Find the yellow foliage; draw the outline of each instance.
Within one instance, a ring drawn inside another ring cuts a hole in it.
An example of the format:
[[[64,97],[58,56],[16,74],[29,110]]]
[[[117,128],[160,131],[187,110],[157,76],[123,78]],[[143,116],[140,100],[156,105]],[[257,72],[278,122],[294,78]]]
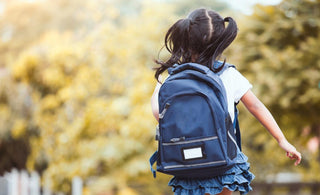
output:
[[[51,67],[44,70],[42,76],[42,80],[46,86],[47,86],[54,89],[58,89],[68,84],[67,80],[63,72],[55,67]]]
[[[13,65],[12,72],[14,77],[18,79],[20,79],[24,81],[30,81],[34,75],[36,71],[36,69],[39,65],[40,61],[40,58],[36,55],[28,53],[25,53],[18,57],[18,58],[17,62]]]
[[[78,56],[81,55],[81,54],[78,48],[74,46],[69,46],[64,46],[56,47],[50,55],[48,56],[49,60],[52,64],[51,65],[57,68],[58,68],[67,75],[69,75],[75,71],[78,67]]]
[[[129,101],[127,97],[119,97],[112,101],[112,102],[109,108],[110,110],[110,112],[123,116],[127,116],[129,113],[132,106]]]
[[[42,111],[51,110],[58,108],[61,102],[60,101],[56,96],[52,95],[47,95],[49,96],[44,97],[41,104],[41,108],[44,110]]]
[[[123,187],[125,188],[120,189],[118,193],[116,194],[119,195],[138,195],[138,193],[134,190],[133,189],[128,187]]]
[[[160,47],[163,35],[171,18],[167,17],[167,13],[172,11],[173,7],[167,7],[160,3],[153,4],[146,2],[142,4],[141,10],[130,13],[124,13],[121,7],[112,4],[116,2],[96,1],[98,2],[86,2],[82,13],[76,16],[84,20],[80,28],[68,29],[75,21],[61,21],[61,26],[39,32],[18,54],[13,52],[9,65],[16,83],[25,82],[31,104],[26,101],[27,113],[20,112],[12,114],[10,105],[0,105],[0,122],[10,119],[13,123],[2,129],[12,129],[11,136],[15,138],[25,136],[29,139],[31,150],[27,163],[28,169],[32,170],[42,166],[48,166],[43,173],[44,178],[51,178],[54,190],[68,192],[70,191],[69,181],[75,176],[79,176],[87,181],[86,194],[92,194],[111,191],[115,188],[119,190],[118,194],[139,194],[126,186],[129,178],[136,177],[148,171],[147,158],[153,152],[155,143],[153,139],[156,122],[151,113],[150,100],[155,84],[151,67]],[[78,6],[77,0],[73,0],[68,2],[60,1],[48,3],[56,9],[63,4],[63,8],[70,6]],[[28,134],[27,127],[35,130],[35,134]],[[29,117],[28,120],[19,118],[19,114]],[[62,16],[54,16],[53,19],[67,15],[61,12]],[[10,93],[10,98],[17,93]],[[13,87],[17,88],[18,84],[14,83]]]
[[[4,138],[4,135],[8,134],[8,130],[9,126],[8,122],[10,118],[11,114],[11,110],[10,109],[7,105],[3,104],[0,104],[0,124],[3,124],[0,127],[0,133],[1,137],[3,136]]]
[[[25,136],[27,125],[27,121],[26,121],[22,119],[17,119],[19,120],[15,120],[15,121],[12,128],[11,133],[13,138],[17,139],[22,137]]]
[[[83,192],[82,190],[83,195],[90,195],[93,193],[90,193],[90,191],[87,187],[83,187]]]

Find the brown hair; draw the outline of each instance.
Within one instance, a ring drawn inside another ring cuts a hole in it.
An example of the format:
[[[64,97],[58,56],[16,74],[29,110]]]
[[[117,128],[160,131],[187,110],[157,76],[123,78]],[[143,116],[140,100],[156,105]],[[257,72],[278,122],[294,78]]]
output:
[[[184,19],[180,19],[170,27],[165,36],[165,47],[171,55],[169,59],[165,62],[161,62],[160,60],[156,60],[156,63],[160,65],[156,70],[155,76],[157,80],[160,74],[175,64],[181,64],[190,62],[193,55],[198,56],[195,62],[206,66],[216,72],[220,71],[213,67],[213,63],[219,58],[224,50],[230,45],[237,35],[237,23],[230,17],[222,18],[219,14],[211,10],[201,8],[193,11]],[[226,29],[225,22],[229,23]]]

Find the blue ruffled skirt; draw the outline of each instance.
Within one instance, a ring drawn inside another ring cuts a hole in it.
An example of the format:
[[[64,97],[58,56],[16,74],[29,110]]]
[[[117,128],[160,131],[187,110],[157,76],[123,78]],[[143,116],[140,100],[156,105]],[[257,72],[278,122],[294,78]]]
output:
[[[235,166],[227,171],[224,175],[210,178],[202,179],[188,179],[173,177],[170,181],[168,185],[171,186],[173,191],[175,195],[200,195],[209,194],[213,195],[222,192],[223,188],[227,188],[231,191],[239,191],[241,195],[246,194],[252,190],[250,183],[254,179],[254,175],[249,171],[250,165],[247,161],[248,159],[238,148],[238,153]]]

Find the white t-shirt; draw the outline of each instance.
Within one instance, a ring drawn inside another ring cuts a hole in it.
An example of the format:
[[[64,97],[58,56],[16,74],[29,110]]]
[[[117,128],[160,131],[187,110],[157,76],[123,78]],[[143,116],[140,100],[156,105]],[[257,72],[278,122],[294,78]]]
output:
[[[227,69],[220,75],[220,77],[225,87],[227,95],[228,106],[228,110],[231,117],[232,121],[234,120],[234,103],[239,102],[241,98],[248,90],[252,88],[252,86],[246,78],[238,71],[234,68],[231,67]]]

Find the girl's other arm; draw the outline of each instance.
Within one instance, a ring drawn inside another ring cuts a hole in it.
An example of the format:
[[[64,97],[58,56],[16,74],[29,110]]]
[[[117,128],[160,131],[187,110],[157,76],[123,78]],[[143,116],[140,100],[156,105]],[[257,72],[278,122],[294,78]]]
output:
[[[282,132],[272,115],[262,102],[255,96],[251,90],[249,90],[242,96],[241,100],[242,102],[245,106],[269,132],[277,141],[280,147],[284,149],[287,153],[287,156],[291,159],[296,159],[295,165],[299,164],[301,160],[301,154],[297,151],[295,147],[290,144],[285,137]]]
[[[157,84],[154,90],[153,94],[151,98],[151,104],[152,112],[157,121],[159,121],[159,111],[158,98],[159,90],[161,86],[161,85],[158,81]]]

